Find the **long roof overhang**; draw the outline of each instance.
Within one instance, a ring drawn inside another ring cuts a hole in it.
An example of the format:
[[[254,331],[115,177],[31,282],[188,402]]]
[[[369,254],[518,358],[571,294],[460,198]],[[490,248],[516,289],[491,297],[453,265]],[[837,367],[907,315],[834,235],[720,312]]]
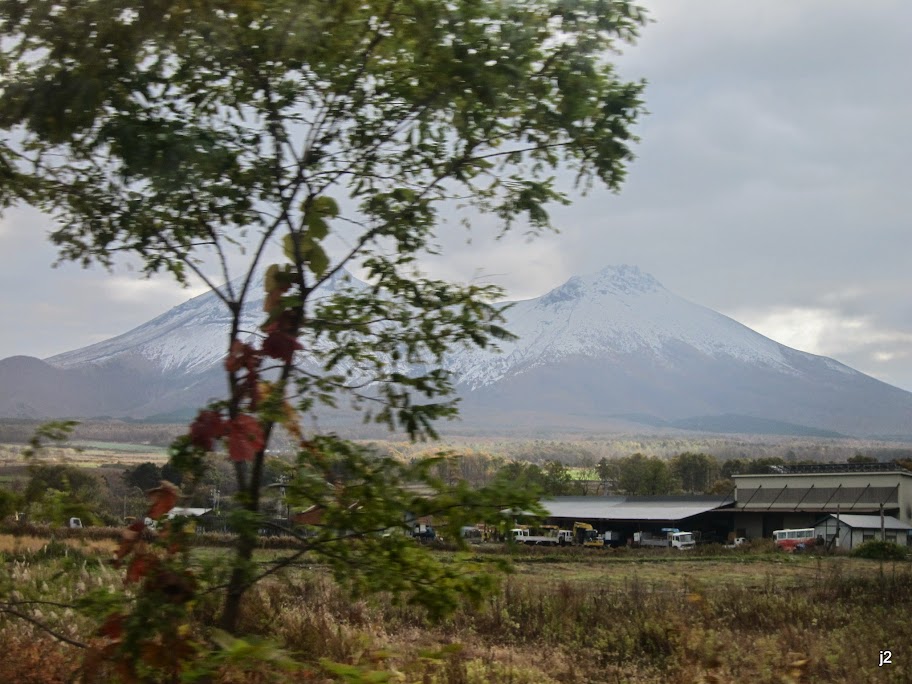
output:
[[[556,497],[541,502],[549,517],[582,520],[633,521],[672,521],[683,520],[694,516],[730,506],[734,503],[733,499],[714,497]]]

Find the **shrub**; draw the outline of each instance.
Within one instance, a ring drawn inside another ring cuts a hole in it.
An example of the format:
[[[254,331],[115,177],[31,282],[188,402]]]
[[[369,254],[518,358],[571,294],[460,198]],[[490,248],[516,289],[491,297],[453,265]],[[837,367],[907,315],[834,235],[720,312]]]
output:
[[[852,551],[851,555],[855,557],[877,560],[905,560],[908,556],[908,550],[904,547],[892,542],[876,540],[871,540],[864,543]]]

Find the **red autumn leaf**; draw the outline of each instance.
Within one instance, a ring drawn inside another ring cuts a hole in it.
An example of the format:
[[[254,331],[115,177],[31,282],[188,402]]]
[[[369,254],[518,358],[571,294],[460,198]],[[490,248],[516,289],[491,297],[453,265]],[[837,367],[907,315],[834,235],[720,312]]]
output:
[[[254,373],[248,373],[244,380],[239,383],[238,388],[238,394],[239,398],[249,397],[249,409],[255,411],[260,399],[259,384],[257,377]]]
[[[230,351],[224,362],[226,370],[230,372],[235,372],[245,367],[249,372],[253,372],[259,364],[258,352],[248,344],[234,338],[231,344]]]
[[[118,680],[123,682],[126,684],[132,684],[139,681],[136,675],[133,664],[124,660],[114,661],[114,666],[119,678]]]
[[[153,555],[146,553],[141,554],[137,554],[131,561],[128,567],[126,575],[126,582],[136,582],[147,576],[149,572],[157,563],[157,559]]]
[[[161,668],[165,667],[172,662],[169,650],[159,643],[151,641],[146,641],[141,644],[140,651],[141,658],[144,663],[154,668]]]
[[[211,451],[214,445],[214,441],[224,436],[227,430],[227,426],[220,413],[212,410],[206,410],[200,412],[190,427],[190,438],[192,443],[197,447],[206,451]]]
[[[143,520],[137,520],[127,528],[123,530],[121,541],[115,554],[115,557],[118,561],[122,559],[132,551],[136,543],[140,538],[145,526]]]
[[[228,449],[230,461],[252,461],[257,452],[265,446],[265,440],[261,426],[255,418],[246,414],[240,414],[230,421],[228,437]]]
[[[303,348],[294,336],[285,332],[276,329],[270,332],[263,342],[262,347],[262,352],[267,356],[289,362],[292,360],[295,351]]]
[[[168,555],[173,555],[184,549],[185,543],[182,539],[181,531],[175,520],[170,520],[162,522],[157,536],[159,541],[165,544]]]
[[[271,317],[266,324],[262,326],[262,330],[267,333],[278,331],[284,332],[290,335],[294,336],[297,331],[297,325],[298,317],[296,313],[293,309],[286,309]]]
[[[170,603],[177,604],[183,603],[193,598],[196,588],[196,581],[194,576],[187,571],[179,572],[168,570],[163,570],[152,577],[147,585],[149,589],[160,593],[164,599]]]
[[[104,636],[116,641],[120,640],[123,630],[123,615],[119,613],[114,613],[108,617],[99,629],[97,633],[101,636]]]
[[[170,511],[175,506],[180,494],[180,490],[173,484],[162,479],[160,486],[156,488],[146,491],[146,495],[150,500],[150,506],[146,515],[153,520],[157,520]]]
[[[86,649],[85,654],[82,659],[81,670],[87,681],[98,681],[100,671],[103,660],[102,650],[97,647],[90,647]]]
[[[235,338],[231,343],[229,352],[225,359],[224,364],[227,371],[234,372],[238,370],[242,367],[243,350],[245,345]]]

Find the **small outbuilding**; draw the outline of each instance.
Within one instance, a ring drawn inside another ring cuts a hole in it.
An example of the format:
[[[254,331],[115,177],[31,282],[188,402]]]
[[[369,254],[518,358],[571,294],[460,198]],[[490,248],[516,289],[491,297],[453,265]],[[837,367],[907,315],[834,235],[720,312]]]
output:
[[[814,526],[815,531],[817,536],[821,536],[829,542],[837,534],[837,547],[846,550],[850,550],[865,542],[881,538],[881,516],[874,515],[844,514],[842,515],[829,515]],[[896,543],[903,546],[912,546],[912,526],[892,516],[883,516],[883,528],[885,541]]]

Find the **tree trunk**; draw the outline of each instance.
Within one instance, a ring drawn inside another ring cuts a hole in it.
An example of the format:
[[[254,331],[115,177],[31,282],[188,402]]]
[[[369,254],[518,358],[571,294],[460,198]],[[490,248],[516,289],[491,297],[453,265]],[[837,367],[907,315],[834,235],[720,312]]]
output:
[[[258,525],[247,521],[240,529],[236,548],[235,563],[228,586],[221,624],[222,629],[232,634],[236,633],[239,619],[242,600],[251,582],[251,563],[253,552],[256,547],[258,534]],[[246,500],[242,500],[246,509],[255,515],[259,512],[260,502],[260,489],[265,458],[265,447],[255,455],[247,489]],[[274,424],[268,421],[264,426],[265,441],[267,444]],[[244,468],[238,468],[239,484],[243,492],[243,480]]]
[[[239,537],[236,549],[235,565],[230,578],[226,594],[226,598],[221,621],[221,628],[232,634],[236,634],[239,619],[242,600],[250,581],[248,576],[250,563],[256,540],[255,530],[250,533],[244,533]]]

